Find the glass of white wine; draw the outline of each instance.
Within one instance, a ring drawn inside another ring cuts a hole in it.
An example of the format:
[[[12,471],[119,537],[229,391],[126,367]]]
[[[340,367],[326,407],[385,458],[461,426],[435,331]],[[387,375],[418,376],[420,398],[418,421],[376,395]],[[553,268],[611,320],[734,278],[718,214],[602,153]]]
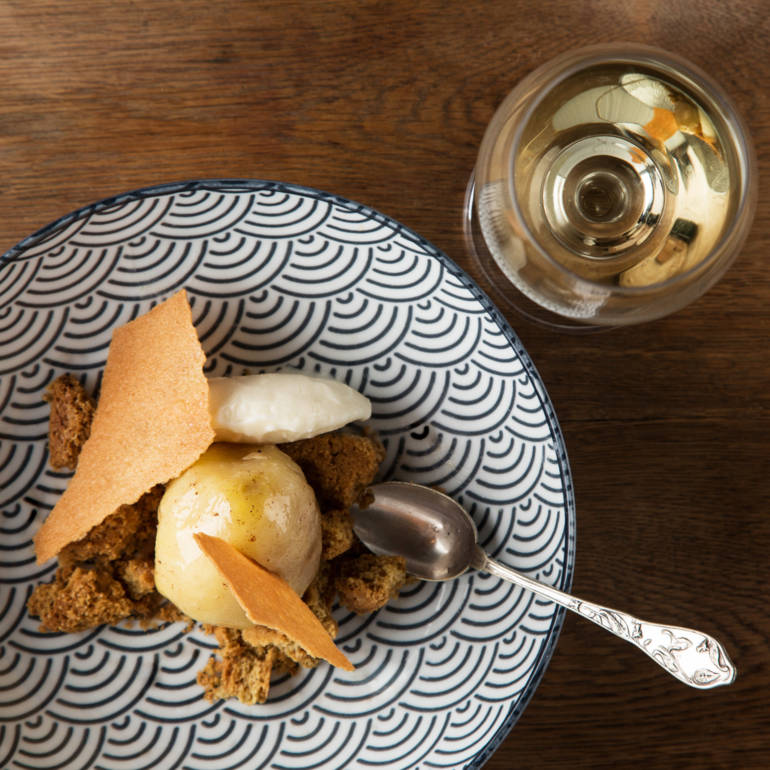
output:
[[[633,324],[665,316],[694,301],[719,279],[739,252],[751,226],[756,200],[756,163],[747,131],[727,96],[706,74],[682,58],[647,46],[615,44],[578,49],[548,62],[521,81],[499,107],[486,130],[466,196],[465,227],[467,243],[497,295],[525,316],[561,329],[587,329]]]

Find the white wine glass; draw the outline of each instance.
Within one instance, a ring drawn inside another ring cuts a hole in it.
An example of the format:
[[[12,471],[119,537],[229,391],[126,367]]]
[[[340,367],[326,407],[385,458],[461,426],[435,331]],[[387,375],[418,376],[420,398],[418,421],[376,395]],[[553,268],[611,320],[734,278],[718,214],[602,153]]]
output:
[[[525,77],[500,105],[485,132],[467,192],[464,216],[467,246],[491,285],[493,295],[529,318],[565,330],[594,329],[645,322],[675,312],[699,297],[721,277],[739,252],[751,227],[756,201],[756,163],[747,130],[724,91],[701,70],[680,57],[647,46],[616,44],[579,49],[559,56]]]

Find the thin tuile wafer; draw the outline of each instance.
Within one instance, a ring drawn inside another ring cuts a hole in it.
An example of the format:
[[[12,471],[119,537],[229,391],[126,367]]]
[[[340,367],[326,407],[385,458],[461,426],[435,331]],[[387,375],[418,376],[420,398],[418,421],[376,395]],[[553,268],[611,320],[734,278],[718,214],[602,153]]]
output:
[[[123,504],[132,504],[154,486],[177,476],[198,459],[214,439],[208,408],[208,385],[203,370],[205,357],[192,322],[191,312],[185,291],[181,290],[145,314],[114,331],[103,376],[100,396],[89,437],[82,448],[74,476],[34,539],[38,564],[55,556],[66,545],[81,538]]]
[[[202,533],[195,533],[194,537],[200,548],[214,564],[251,622],[282,632],[314,657],[324,659],[335,666],[348,670],[354,670],[354,666],[335,644],[319,620],[293,589],[281,578],[265,569],[247,557],[232,545],[220,538]]]

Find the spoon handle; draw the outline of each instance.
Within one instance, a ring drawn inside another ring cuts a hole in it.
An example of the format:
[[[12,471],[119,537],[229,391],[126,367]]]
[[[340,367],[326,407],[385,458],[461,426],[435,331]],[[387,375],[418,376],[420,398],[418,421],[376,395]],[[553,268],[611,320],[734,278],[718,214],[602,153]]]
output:
[[[699,689],[706,689],[733,682],[736,675],[735,668],[723,647],[712,637],[696,630],[647,622],[625,613],[585,601],[538,582],[488,557],[481,548],[477,547],[472,566],[527,589],[579,614],[619,637],[637,646],[670,674],[686,684]]]

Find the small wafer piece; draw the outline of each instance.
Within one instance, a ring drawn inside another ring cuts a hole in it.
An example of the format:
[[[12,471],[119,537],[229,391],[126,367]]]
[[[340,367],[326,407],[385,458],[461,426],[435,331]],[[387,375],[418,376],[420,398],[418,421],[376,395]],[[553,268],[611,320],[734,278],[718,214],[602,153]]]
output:
[[[265,569],[244,555],[233,546],[220,538],[197,532],[194,537],[200,548],[214,564],[251,622],[282,632],[314,657],[324,659],[336,666],[348,670],[353,670],[354,666],[336,646],[326,630],[316,616],[284,580]]]
[[[214,437],[208,410],[208,384],[203,372],[205,357],[194,327],[186,293],[182,290],[140,317],[115,330],[108,354],[100,395],[89,438],[82,447],[76,470],[65,491],[35,537],[35,547],[38,564],[54,556],[66,545],[81,538],[122,505],[132,504],[151,488],[179,475],[207,449]]]

